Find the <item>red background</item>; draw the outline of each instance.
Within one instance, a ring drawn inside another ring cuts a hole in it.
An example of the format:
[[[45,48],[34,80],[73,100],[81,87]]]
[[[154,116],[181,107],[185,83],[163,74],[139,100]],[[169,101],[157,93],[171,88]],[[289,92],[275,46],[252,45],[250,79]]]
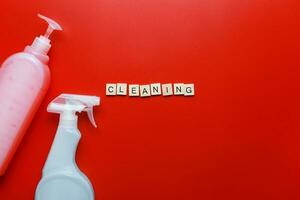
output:
[[[46,112],[46,107],[51,100],[62,92],[99,95],[103,103],[94,111],[99,128],[94,130],[84,113],[78,124],[83,136],[77,151],[77,163],[92,181],[97,199],[109,200],[116,199],[152,199],[232,199],[300,199],[300,88],[300,38],[300,0],[253,0],[249,1],[231,0],[150,0],[146,1],[124,0],[76,0],[72,1],[52,0],[43,1],[29,0],[8,0],[0,3],[0,63],[10,55],[21,50],[46,29],[46,24],[35,16],[39,12],[56,20],[63,26],[64,32],[53,34],[50,66],[52,77],[51,87],[4,177],[0,177],[0,200],[32,199],[57,127],[58,116]],[[176,82],[195,83],[196,97],[181,97],[183,96],[139,98],[105,96],[105,85],[109,82],[121,82],[145,84],[153,82],[170,83]]]

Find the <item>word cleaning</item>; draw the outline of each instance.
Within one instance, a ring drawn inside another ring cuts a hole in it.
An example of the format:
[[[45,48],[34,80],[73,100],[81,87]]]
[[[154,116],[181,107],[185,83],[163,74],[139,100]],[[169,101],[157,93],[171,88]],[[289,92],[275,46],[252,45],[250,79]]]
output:
[[[119,83],[107,83],[106,86],[106,95],[109,96],[120,95],[124,96],[128,94],[130,96],[135,97],[139,96],[142,97],[146,97],[159,95],[168,96],[175,95],[194,96],[195,94],[194,84],[192,83],[188,84],[180,83],[173,83],[175,84],[167,83],[168,84],[155,83],[144,85],[135,84]]]

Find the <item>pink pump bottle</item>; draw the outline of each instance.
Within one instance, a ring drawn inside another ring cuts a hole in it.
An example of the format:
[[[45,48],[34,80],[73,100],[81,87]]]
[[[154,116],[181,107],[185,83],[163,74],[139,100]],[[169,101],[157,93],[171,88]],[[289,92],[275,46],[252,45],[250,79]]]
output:
[[[53,30],[63,30],[58,23],[44,16],[39,14],[38,16],[47,22],[49,26],[45,34],[35,38],[35,39],[31,45],[26,47],[23,52],[17,53],[11,56],[5,60],[0,69],[0,151],[0,176],[4,174],[9,164],[31,121],[47,91],[50,81],[50,73],[47,65],[49,58],[47,54],[51,47],[49,37]]]

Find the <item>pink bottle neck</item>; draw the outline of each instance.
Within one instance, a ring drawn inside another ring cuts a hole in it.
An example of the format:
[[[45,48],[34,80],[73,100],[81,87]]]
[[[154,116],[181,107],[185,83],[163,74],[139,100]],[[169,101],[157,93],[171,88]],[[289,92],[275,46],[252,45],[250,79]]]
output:
[[[47,56],[47,55],[36,51],[30,46],[26,46],[24,50],[24,52],[28,53],[33,55],[44,64],[47,64],[49,60],[49,56]]]

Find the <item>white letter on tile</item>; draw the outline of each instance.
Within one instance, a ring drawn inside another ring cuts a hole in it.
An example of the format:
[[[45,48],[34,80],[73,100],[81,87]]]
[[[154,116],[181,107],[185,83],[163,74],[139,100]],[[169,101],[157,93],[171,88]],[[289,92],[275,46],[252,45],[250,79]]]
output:
[[[147,97],[151,96],[150,91],[150,85],[140,85],[140,96],[143,97]]]
[[[184,95],[187,96],[194,96],[195,93],[194,88],[194,84],[184,84],[184,91],[185,91]]]
[[[137,84],[129,84],[129,96],[139,96],[139,85]]]
[[[185,94],[184,89],[184,84],[182,83],[174,83],[174,95],[184,95]]]
[[[117,83],[117,95],[127,95],[127,84],[125,83]]]
[[[161,84],[159,83],[155,83],[151,84],[151,95],[161,95]]]
[[[162,90],[163,96],[168,96],[173,95],[172,84],[170,83],[168,84],[162,84]]]
[[[108,83],[106,85],[106,95],[110,95],[108,96],[112,95],[116,95],[116,84]]]

